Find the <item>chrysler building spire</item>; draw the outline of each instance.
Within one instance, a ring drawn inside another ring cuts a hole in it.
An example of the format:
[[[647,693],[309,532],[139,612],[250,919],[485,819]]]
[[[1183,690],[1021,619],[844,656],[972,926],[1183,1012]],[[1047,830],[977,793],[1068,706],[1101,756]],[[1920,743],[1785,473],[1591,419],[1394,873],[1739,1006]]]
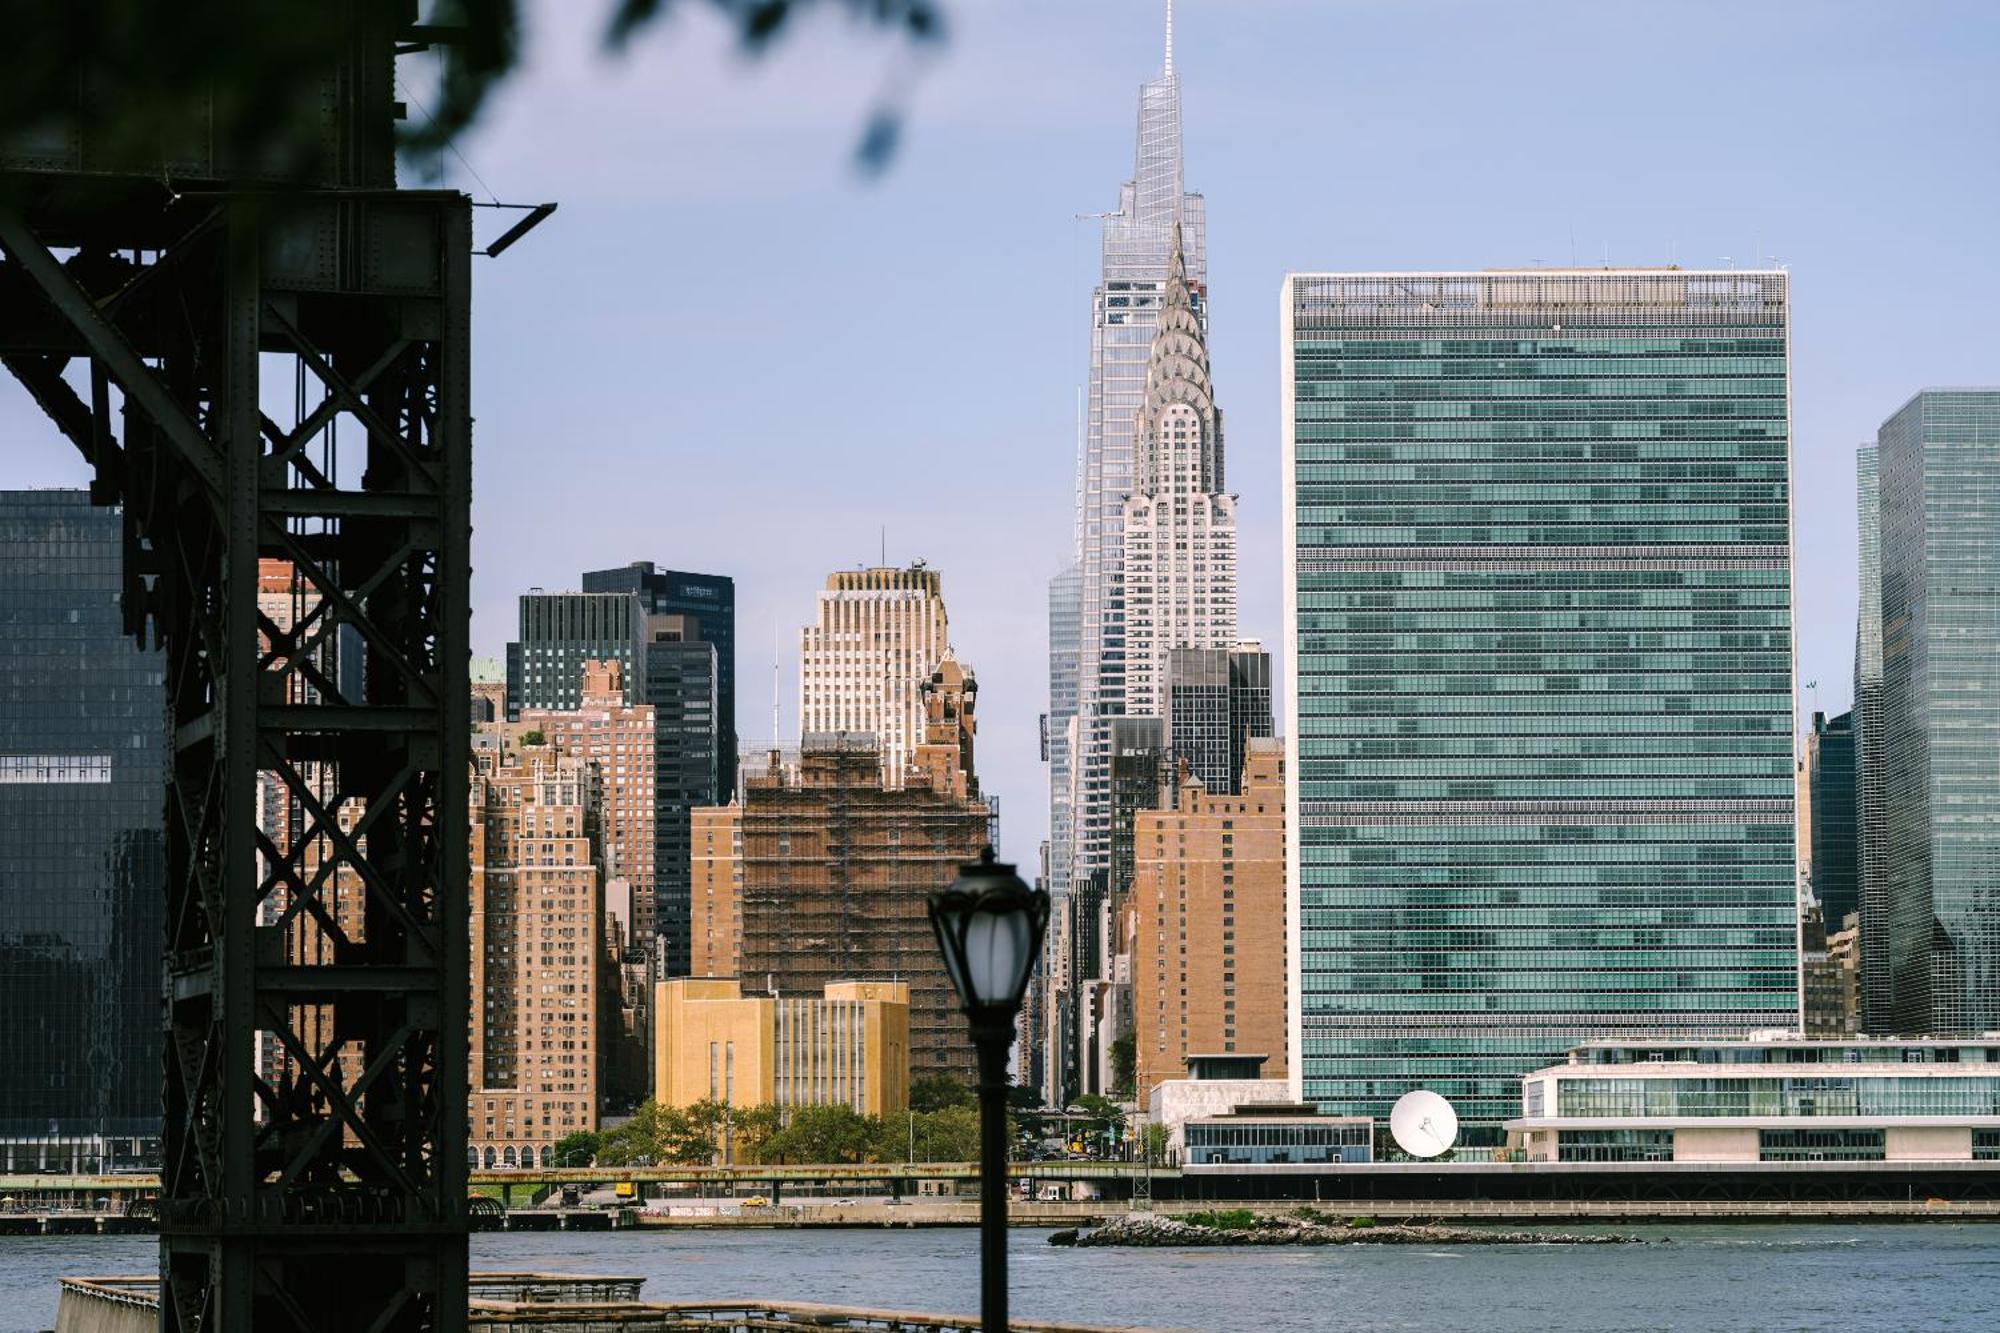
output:
[[[1194,305],[1195,295],[1187,279],[1181,225],[1175,221],[1168,268],[1148,362],[1145,393],[1136,416],[1135,491],[1148,495],[1182,485],[1199,492],[1219,492],[1224,485],[1219,409],[1214,404],[1204,332]]]
[[[1125,713],[1130,716],[1167,717],[1170,654],[1177,648],[1226,648],[1235,643],[1237,603],[1235,498],[1224,493],[1220,412],[1214,402],[1197,289],[1188,282],[1181,223],[1176,218],[1149,356],[1144,395],[1135,414],[1134,490],[1125,502],[1123,518],[1126,649]]]

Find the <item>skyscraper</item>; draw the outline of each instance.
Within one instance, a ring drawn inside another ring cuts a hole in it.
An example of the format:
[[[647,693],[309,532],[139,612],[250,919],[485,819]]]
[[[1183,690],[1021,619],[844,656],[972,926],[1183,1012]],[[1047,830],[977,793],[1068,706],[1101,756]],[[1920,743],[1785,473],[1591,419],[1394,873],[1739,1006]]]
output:
[[[1159,717],[1126,717],[1112,721],[1113,819],[1109,873],[1105,882],[1116,903],[1122,903],[1132,884],[1134,869],[1134,818],[1140,811],[1171,807],[1177,776],[1166,742],[1165,726]],[[1095,956],[1080,965],[1085,976],[1106,976],[1106,960]],[[1111,953],[1118,951],[1115,937],[1107,942]],[[1115,909],[1112,914],[1114,921],[1121,914]]]
[[[649,561],[636,561],[624,567],[583,573],[581,586],[584,592],[621,592],[637,594],[647,615],[690,616],[699,627],[698,639],[713,646],[716,659],[715,689],[721,793],[735,790],[737,749],[735,716],[734,583],[727,576],[658,569]]]
[[[1787,279],[1785,273],[1610,269],[1289,276],[1281,315],[1289,732],[1297,757],[1289,788],[1295,1085],[1327,1111],[1383,1117],[1401,1092],[1428,1086],[1456,1103],[1470,1144],[1493,1144],[1518,1105],[1518,1078],[1591,1035],[1718,1037],[1798,1024],[1793,798]]]
[[[598,1002],[603,969],[602,888],[590,835],[597,812],[587,765],[543,745],[474,747],[478,772],[471,789],[470,910],[472,1004],[468,1075],[470,1148],[485,1168],[554,1165],[554,1143],[568,1134],[596,1129],[603,1048]]]
[[[1882,690],[1881,579],[1878,450],[1871,445],[1860,447],[1857,457],[1857,500],[1859,586],[1853,686],[1856,741],[1856,788],[1859,918],[1857,974],[1861,1031],[1878,1036],[1893,1032],[1888,944],[1888,876],[1885,865],[1888,849],[1884,801],[1886,758]]]
[[[1873,782],[1864,782],[1864,873],[1881,881],[1864,887],[1863,959],[1886,953],[1886,997],[1868,995],[1875,969],[1863,971],[1863,1003],[1888,1023],[1888,1035],[1962,1036],[2000,1030],[2000,783],[1994,779],[2000,747],[2000,617],[1995,610],[1995,589],[2000,587],[2000,389],[1922,391],[1881,427],[1875,451],[1879,628],[1864,626],[1863,637],[1880,636],[1879,709],[1863,708],[1863,760]],[[1864,545],[1864,615],[1868,593],[1867,549]]]
[[[1049,600],[1050,676],[1049,711],[1043,723],[1046,762],[1050,765],[1051,818],[1047,866],[1048,891],[1058,900],[1069,892],[1074,843],[1072,825],[1077,795],[1074,756],[1077,741],[1081,592],[1081,570],[1073,563],[1067,565],[1051,580]]]
[[[1182,334],[1171,345],[1184,351],[1190,330],[1198,344],[1206,333],[1205,201],[1183,186],[1180,91],[1173,64],[1171,10],[1162,75],[1141,87],[1134,175],[1121,189],[1117,209],[1103,220],[1100,278],[1093,293],[1087,414],[1076,478],[1075,740],[1065,754],[1070,780],[1052,791],[1054,801],[1066,806],[1051,822],[1069,835],[1068,869],[1056,875],[1062,889],[1108,865],[1111,828],[1111,718],[1127,714],[1125,543],[1126,501],[1138,488],[1136,465],[1140,410],[1148,401],[1157,326],[1168,298],[1169,270],[1178,237],[1186,301],[1175,321]],[[1073,654],[1068,642],[1056,643],[1051,657],[1066,663]],[[1212,460],[1218,489],[1222,472],[1218,431]],[[1066,598],[1072,590],[1059,576],[1051,597]],[[1178,411],[1170,415],[1184,432],[1191,423]],[[1052,678],[1052,704],[1060,685]]]
[[[1223,491],[1224,460],[1220,413],[1214,403],[1202,326],[1192,309],[1178,222],[1148,364],[1145,394],[1135,418],[1136,449],[1134,487],[1125,502],[1123,520],[1123,576],[1126,686],[1124,708],[1129,716],[1166,716],[1171,653],[1184,649],[1225,649],[1235,641],[1237,622],[1235,498]]]
[[[643,585],[621,591],[548,593],[534,590],[520,598],[519,640],[508,644],[506,710],[511,721],[536,709],[573,710],[582,706],[586,663],[618,663],[627,702],[652,706],[655,754],[654,870],[650,885],[635,895],[635,913],[643,947],[665,976],[685,975],[689,965],[690,809],[715,804],[726,790],[721,776],[735,765],[735,746],[723,743],[721,651],[702,637],[702,618],[692,613],[651,610],[672,600],[668,592],[645,582],[654,578],[681,581],[705,578],[728,589],[729,581],[708,576],[652,575],[647,565],[588,576],[600,582],[632,581]],[[727,629],[734,610],[713,611]]]
[[[1816,711],[1807,744],[1806,766],[1812,817],[1810,832],[1811,886],[1828,933],[1839,930],[1845,916],[1858,910],[1858,877],[1856,851],[1855,733],[1853,712],[1844,713],[1830,720]]]
[[[547,593],[537,587],[518,597],[517,639],[506,644],[506,720],[518,720],[523,709],[574,709],[581,704],[586,662],[617,661],[629,691],[638,679],[637,649],[643,635],[644,611],[629,594]],[[628,701],[644,702],[633,693]]]
[[[0,755],[0,1072],[0,1172],[100,1172],[155,1160],[160,1132],[160,1025],[168,726],[163,653],[140,647],[124,632],[124,524],[119,510],[94,507],[82,491],[0,492]]]
[[[656,907],[653,918],[663,975],[686,976],[690,966],[691,810],[727,799],[721,775],[735,756],[721,725],[720,655],[715,645],[702,641],[697,619],[684,614],[648,613],[645,617],[639,669],[643,700],[653,707],[655,730]]]
[[[558,757],[593,767],[596,807],[600,820],[599,849],[605,881],[621,881],[629,887],[636,912],[641,903],[650,911],[655,880],[655,717],[651,705],[627,703],[622,668],[614,661],[586,663],[580,705],[572,710],[521,709],[519,728],[527,735],[540,736]],[[652,923],[649,918],[624,922],[631,935],[618,943],[623,950],[646,944]]]
[[[1135,861],[1132,979],[1137,1101],[1143,1106],[1158,1081],[1182,1077],[1188,1055],[1249,1054],[1265,1056],[1264,1077],[1284,1078],[1288,1070],[1286,969],[1284,753],[1281,743],[1265,738],[1251,747],[1240,794],[1208,794],[1189,776],[1169,800],[1137,816],[1134,829]]]
[[[1175,757],[1186,761],[1211,795],[1232,794],[1239,790],[1248,740],[1273,736],[1270,657],[1259,645],[1249,641],[1228,649],[1177,648],[1171,652],[1168,671],[1167,736]]]
[[[924,732],[923,687],[949,650],[948,624],[940,573],[919,563],[906,569],[880,568],[835,572],[818,595],[816,624],[801,629],[800,678],[800,733],[866,733],[876,737],[886,785],[899,787]]]

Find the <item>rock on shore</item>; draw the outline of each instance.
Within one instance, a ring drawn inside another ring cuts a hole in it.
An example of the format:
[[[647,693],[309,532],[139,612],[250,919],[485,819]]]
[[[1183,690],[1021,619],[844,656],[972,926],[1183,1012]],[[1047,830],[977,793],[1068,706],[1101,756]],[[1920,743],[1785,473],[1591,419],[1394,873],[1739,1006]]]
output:
[[[1052,1245],[1164,1247],[1377,1244],[1401,1245],[1592,1244],[1642,1243],[1638,1237],[1623,1234],[1508,1230],[1430,1225],[1376,1224],[1367,1219],[1349,1219],[1326,1215],[1245,1218],[1239,1215],[1219,1223],[1211,1219],[1189,1221],[1165,1215],[1133,1214],[1085,1231],[1061,1231],[1049,1237]]]

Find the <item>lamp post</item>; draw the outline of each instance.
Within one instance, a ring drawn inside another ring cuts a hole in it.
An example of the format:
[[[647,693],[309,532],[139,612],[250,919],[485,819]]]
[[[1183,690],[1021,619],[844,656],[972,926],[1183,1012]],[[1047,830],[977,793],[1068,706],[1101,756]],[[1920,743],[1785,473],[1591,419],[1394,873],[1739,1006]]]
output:
[[[976,862],[964,864],[952,885],[929,896],[929,913],[948,972],[970,1024],[980,1066],[979,1095],[981,1119],[981,1264],[982,1326],[986,1333],[1008,1333],[1007,1243],[1008,1063],[1018,1012],[1040,948],[1050,908],[1048,894],[1028,887],[988,846]]]

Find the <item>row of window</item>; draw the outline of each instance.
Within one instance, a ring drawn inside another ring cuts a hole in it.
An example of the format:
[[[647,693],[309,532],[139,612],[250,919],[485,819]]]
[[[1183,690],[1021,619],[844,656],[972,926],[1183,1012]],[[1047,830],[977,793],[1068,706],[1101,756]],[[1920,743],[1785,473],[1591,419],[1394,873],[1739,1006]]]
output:
[[[2000,1076],[1971,1075],[1940,1077],[1856,1077],[1585,1079],[1558,1080],[1558,1112],[1564,1116],[1615,1117],[1875,1116],[2000,1115]]]

